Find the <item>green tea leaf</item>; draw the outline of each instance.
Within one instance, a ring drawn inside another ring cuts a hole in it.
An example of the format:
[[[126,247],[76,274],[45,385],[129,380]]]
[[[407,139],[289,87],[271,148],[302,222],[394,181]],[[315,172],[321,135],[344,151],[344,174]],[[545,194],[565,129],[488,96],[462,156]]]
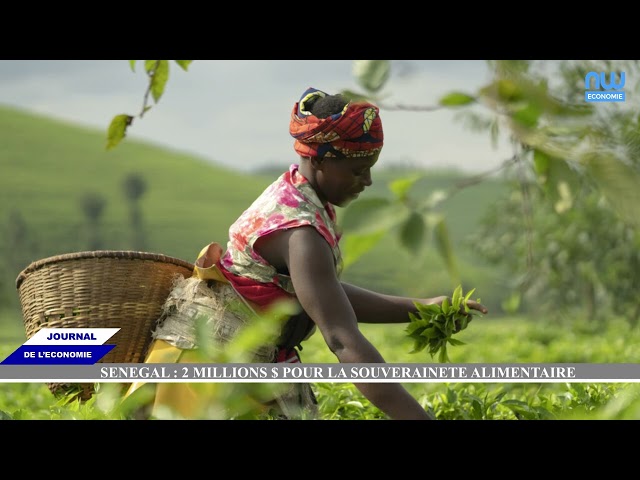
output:
[[[368,96],[357,93],[348,89],[340,90],[340,94],[348,99],[352,101],[370,101],[370,98]]]
[[[462,286],[458,285],[454,291],[453,293],[452,300],[452,304],[455,310],[459,310],[462,299]]]
[[[407,197],[409,191],[417,181],[421,179],[422,175],[415,174],[409,177],[397,179],[389,183],[388,187],[395,196],[401,201],[405,201]]]
[[[526,128],[533,128],[537,125],[539,117],[543,113],[541,109],[537,104],[533,102],[529,102],[527,105],[521,108],[514,112],[512,116],[513,120],[522,126]]]
[[[424,304],[417,302],[414,304],[420,313],[423,313],[427,315],[432,315],[430,314],[436,315],[440,314],[442,311],[440,305],[436,304]]]
[[[438,332],[434,329],[436,328],[430,327],[432,328],[426,328],[421,334],[421,336],[426,338],[428,339],[435,338],[438,336]]]
[[[155,102],[157,103],[161,97],[164,91],[167,82],[169,77],[169,64],[167,60],[158,60],[157,66],[153,72],[151,80],[151,92]]]
[[[158,60],[145,60],[145,70],[147,73],[151,73],[156,67],[156,63],[160,61]]]
[[[383,87],[390,75],[391,69],[390,62],[387,60],[353,60],[353,74],[359,85],[369,92],[376,92]]]
[[[476,101],[475,97],[469,95],[464,93],[458,92],[453,92],[444,96],[439,100],[439,104],[443,106],[460,106],[467,105]]]
[[[413,211],[402,226],[400,232],[400,240],[402,245],[413,254],[418,254],[424,245],[424,241],[426,229],[424,219],[420,213]]]
[[[418,330],[426,327],[428,323],[426,321],[422,320],[415,320],[411,322],[410,322],[406,329],[406,333],[410,335]]]
[[[399,212],[397,205],[384,198],[367,198],[351,203],[345,210],[340,220],[341,227],[350,234],[358,234],[384,230],[388,231],[403,221],[407,216],[408,211]]]
[[[459,308],[454,307],[456,303],[460,304],[464,298],[469,298],[475,289],[467,293],[465,297],[461,284],[454,291],[452,297],[445,297],[440,304],[426,304],[419,302],[413,302],[418,312],[409,312],[410,322],[406,329],[407,333],[414,341],[414,347],[411,353],[416,353],[422,349],[428,347],[428,352],[433,359],[437,355],[440,362],[450,362],[446,348],[447,344],[457,346],[466,344],[452,336],[466,328],[472,315],[481,315],[479,311],[473,310],[468,313],[462,313]]]
[[[126,129],[131,123],[134,117],[124,114],[116,115],[112,120],[108,128],[106,149],[109,150],[113,148],[119,144],[126,134]]]
[[[377,232],[358,234],[350,234],[344,237],[343,252],[344,268],[346,269],[355,262],[363,255],[376,246],[386,233],[385,229]]]
[[[427,341],[423,340],[415,340],[413,350],[408,353],[417,353],[423,350],[427,344]]]
[[[443,327],[440,323],[434,322],[433,324],[434,328],[435,328],[440,331],[443,335],[444,336],[446,337],[446,333],[444,328]]]
[[[612,155],[591,152],[585,155],[583,162],[589,175],[599,187],[609,203],[624,222],[636,228],[640,227],[640,188],[640,174],[637,170],[620,159]]]
[[[464,300],[464,301],[465,306],[467,302],[472,295],[475,291],[475,288],[473,288],[465,295]],[[479,300],[478,301],[479,303]]]
[[[194,60],[175,60],[176,63],[185,71],[187,71],[189,66],[192,62]]]
[[[441,305],[442,313],[443,311],[444,315],[448,315],[450,310],[449,298],[445,297],[442,302]]]
[[[434,229],[435,244],[438,252],[445,262],[448,271],[452,279],[457,282],[459,276],[451,242],[449,237],[449,233],[444,218],[440,218],[437,222]]]
[[[510,314],[515,314],[519,308],[521,300],[521,296],[520,292],[514,291],[511,295],[502,301],[501,306],[504,311]]]
[[[441,363],[445,363],[449,362],[449,358],[447,352],[446,344],[443,344],[440,349],[439,356],[439,362]]]

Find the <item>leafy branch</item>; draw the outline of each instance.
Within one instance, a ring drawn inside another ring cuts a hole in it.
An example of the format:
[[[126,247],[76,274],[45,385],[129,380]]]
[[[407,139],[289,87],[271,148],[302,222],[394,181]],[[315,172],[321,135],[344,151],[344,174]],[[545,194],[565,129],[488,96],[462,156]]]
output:
[[[151,95],[155,104],[158,103],[164,92],[169,76],[170,67],[169,60],[145,60],[144,63],[145,72],[149,79],[148,85],[144,95],[142,108],[137,117],[142,118],[146,112],[153,107],[149,103],[149,95]],[[106,150],[110,150],[117,146],[123,139],[126,135],[127,128],[132,125],[135,116],[127,114],[119,114],[114,116],[107,130],[107,139]],[[186,71],[193,60],[174,60],[184,71]],[[136,60],[129,60],[131,70],[135,73]]]
[[[433,359],[437,354],[440,363],[450,362],[447,351],[447,343],[454,346],[466,344],[452,336],[466,328],[473,315],[482,316],[479,312],[469,309],[467,303],[476,288],[471,290],[464,296],[462,286],[457,285],[451,298],[446,298],[439,304],[425,304],[418,302],[414,303],[417,309],[417,314],[409,313],[410,322],[406,329],[407,335],[414,340],[414,347],[411,353],[417,353],[426,348]]]
[[[444,108],[461,109],[459,115],[471,130],[489,133],[495,145],[502,128],[507,133],[514,150],[512,158],[504,162],[496,169],[462,181],[446,190],[435,190],[425,201],[417,202],[408,197],[408,191],[420,176],[397,180],[390,188],[395,195],[394,201],[381,198],[363,199],[349,206],[343,218],[344,224],[352,233],[345,237],[345,268],[374,247],[391,228],[399,226],[401,244],[411,253],[416,254],[422,249],[426,233],[433,231],[438,249],[454,282],[458,279],[444,216],[433,208],[468,186],[477,184],[499,170],[512,167],[521,188],[522,210],[528,247],[526,252],[527,264],[531,269],[533,261],[531,193],[540,190],[558,215],[565,214],[572,209],[577,194],[587,185],[597,190],[616,214],[629,226],[640,227],[640,165],[637,160],[640,149],[639,120],[632,106],[615,110],[594,109],[593,105],[584,103],[584,77],[588,71],[640,69],[640,62],[608,64],[579,61],[576,65],[563,64],[564,88],[551,90],[549,77],[534,70],[542,65],[532,61],[494,61],[489,63],[494,75],[490,82],[472,94],[453,92],[443,95],[434,106],[391,105],[382,92],[391,74],[391,62],[387,60],[354,60],[353,76],[364,92],[343,90],[342,94],[353,100],[373,101],[383,110],[430,112]],[[481,106],[486,115],[480,115],[466,107]]]

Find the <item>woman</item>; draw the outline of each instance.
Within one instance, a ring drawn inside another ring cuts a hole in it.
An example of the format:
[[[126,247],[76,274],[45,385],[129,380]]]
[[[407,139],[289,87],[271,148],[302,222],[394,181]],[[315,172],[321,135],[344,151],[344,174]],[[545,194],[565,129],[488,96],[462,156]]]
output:
[[[335,207],[344,207],[372,184],[371,170],[378,161],[383,144],[383,131],[378,107],[368,102],[350,102],[340,95],[330,95],[310,87],[295,104],[291,115],[290,133],[295,140],[294,149],[301,158],[264,191],[230,228],[227,248],[223,255],[219,245],[212,244],[204,250],[196,263],[197,287],[207,280],[208,292],[193,295],[242,299],[257,313],[282,299],[295,299],[303,311],[289,320],[280,337],[262,352],[256,352],[255,361],[299,361],[297,346],[317,327],[328,347],[341,363],[383,363],[384,359],[358,328],[358,323],[407,323],[410,311],[416,313],[414,302],[439,303],[446,297],[419,299],[378,294],[340,281],[342,262],[339,245],[340,233],[337,227]],[[391,419],[431,419],[430,415],[400,383],[357,383],[356,388]],[[168,315],[155,331],[156,342],[147,361],[153,361],[154,349],[174,352],[196,348],[193,334],[183,333],[191,320],[176,321],[177,316]],[[292,405],[298,404],[303,411],[314,413],[315,401],[308,385],[295,383],[287,394],[276,399],[284,416],[289,419],[296,415]],[[231,339],[247,318],[217,319],[215,325],[236,325],[226,337],[219,335],[215,339],[223,342]],[[467,307],[487,313],[487,308],[470,300]],[[211,294],[212,289],[227,288],[226,293]],[[166,361],[168,357],[157,354],[154,361]]]

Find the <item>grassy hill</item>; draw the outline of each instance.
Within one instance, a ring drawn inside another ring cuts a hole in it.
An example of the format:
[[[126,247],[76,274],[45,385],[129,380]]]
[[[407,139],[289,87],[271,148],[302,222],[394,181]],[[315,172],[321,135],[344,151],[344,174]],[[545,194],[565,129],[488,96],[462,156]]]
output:
[[[106,249],[129,249],[128,204],[123,192],[122,182],[129,173],[141,174],[147,183],[147,191],[141,201],[144,224],[149,234],[148,250],[192,260],[203,245],[213,240],[225,241],[229,225],[270,181],[268,177],[250,176],[230,171],[197,158],[128,139],[115,149],[108,152],[104,150],[105,132],[85,129],[2,107],[0,114],[0,218],[5,220],[11,211],[19,211],[42,243],[43,255],[63,253],[60,246],[51,241],[51,237],[65,236],[71,229],[77,241],[73,248],[82,248],[85,221],[81,207],[81,198],[88,193],[98,193],[107,201],[103,216]]]
[[[192,261],[203,246],[213,240],[225,244],[228,227],[275,176],[275,172],[263,172],[253,175],[232,171],[193,156],[128,139],[112,151],[105,151],[105,132],[69,124],[6,107],[0,107],[0,287],[5,293],[5,298],[0,297],[0,304],[17,306],[14,281],[18,273],[32,261],[54,255],[88,249],[89,228],[82,207],[82,198],[88,194],[100,195],[106,202],[100,225],[104,250],[131,250],[132,236],[129,205],[123,190],[124,179],[131,173],[142,175],[147,187],[140,204],[146,241],[144,251],[161,253]],[[432,249],[418,262],[396,246],[391,235],[344,274],[344,280],[391,293],[408,293],[418,295],[438,295],[450,292],[450,282],[443,265]],[[462,191],[443,205],[458,255],[463,278],[477,287],[483,298],[498,295],[493,277],[495,272],[473,260],[464,244],[465,235],[472,231],[483,212],[492,206],[505,187],[498,181],[489,181]],[[432,172],[415,186],[411,194],[426,196],[435,188],[443,188],[461,179],[461,174],[454,172]],[[386,195],[387,182],[409,172],[387,169],[380,165],[367,196]],[[20,247],[8,250],[15,235],[22,239]]]

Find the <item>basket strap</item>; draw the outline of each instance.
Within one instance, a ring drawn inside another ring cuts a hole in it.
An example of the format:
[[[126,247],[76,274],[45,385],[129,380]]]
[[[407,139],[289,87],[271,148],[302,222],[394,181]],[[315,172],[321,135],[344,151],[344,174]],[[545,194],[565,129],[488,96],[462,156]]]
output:
[[[144,363],[178,363],[180,357],[184,351],[178,348],[173,346],[164,340],[156,339],[151,344],[147,355],[145,359]],[[132,383],[124,396],[125,399],[132,394],[138,389],[148,382],[136,382]]]
[[[255,312],[259,311],[260,307],[256,303],[249,300],[244,297],[238,292],[236,288],[221,272],[217,265],[222,255],[223,250],[220,243],[212,242],[201,250],[195,263],[192,276],[205,281],[211,280],[231,285],[231,286],[243,303],[250,307]]]

